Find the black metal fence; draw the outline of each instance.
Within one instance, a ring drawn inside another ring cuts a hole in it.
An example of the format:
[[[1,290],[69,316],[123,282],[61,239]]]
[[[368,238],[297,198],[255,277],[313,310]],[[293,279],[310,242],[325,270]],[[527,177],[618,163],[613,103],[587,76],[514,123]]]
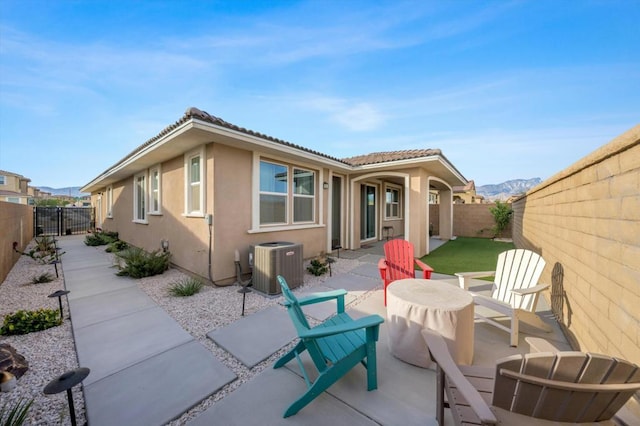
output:
[[[95,226],[95,209],[92,207],[34,207],[34,235],[38,236],[41,235],[67,235],[87,233],[87,231],[92,230]]]

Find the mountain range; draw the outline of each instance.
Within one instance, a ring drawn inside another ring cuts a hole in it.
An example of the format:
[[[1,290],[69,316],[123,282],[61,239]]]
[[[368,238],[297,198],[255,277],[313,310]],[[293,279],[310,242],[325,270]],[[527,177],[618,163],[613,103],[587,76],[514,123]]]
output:
[[[90,194],[80,192],[80,186],[60,188],[54,188],[43,186],[37,187],[41,191],[50,193],[53,195],[59,195],[70,196],[76,198],[86,196]]]
[[[498,184],[493,184],[476,186],[476,193],[485,197],[485,199],[492,200],[505,200],[511,196],[516,195],[523,194],[530,189],[534,187],[542,182],[541,178],[533,178],[529,179],[519,179],[511,180]]]
[[[522,194],[542,182],[541,178],[532,178],[530,179],[519,179],[511,180],[498,184],[489,184],[476,187],[476,193],[485,197],[485,199],[494,200],[504,200],[513,195]],[[74,187],[54,188],[42,186],[38,188],[42,191],[51,193],[53,195],[64,195],[74,197],[80,197],[88,195],[80,192],[81,187],[77,186]]]

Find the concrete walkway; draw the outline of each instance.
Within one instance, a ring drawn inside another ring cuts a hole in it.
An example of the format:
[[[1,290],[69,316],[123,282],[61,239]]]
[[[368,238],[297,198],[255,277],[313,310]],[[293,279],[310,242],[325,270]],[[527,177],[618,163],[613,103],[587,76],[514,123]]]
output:
[[[83,237],[62,237],[58,242],[65,253],[62,264],[68,296],[73,329],[80,366],[91,368],[91,373],[83,383],[87,417],[90,425],[162,425],[176,418],[236,378],[232,372],[161,309],[131,279],[117,276],[104,247],[86,247]],[[393,357],[388,350],[387,329],[383,323],[378,344],[378,390],[366,392],[366,376],[364,368],[354,368],[341,380],[293,417],[282,419],[282,412],[307,389],[294,361],[278,371],[269,367],[194,419],[192,425],[407,425],[435,425],[435,375],[433,371],[412,366]],[[208,334],[210,338],[250,368],[296,338],[284,318],[284,309],[265,309]],[[311,290],[315,292],[337,288],[348,289],[347,304],[358,298],[356,306],[346,306],[353,318],[375,313],[387,317],[376,264],[380,256],[380,246],[346,254],[359,258],[360,265],[348,273],[336,275]],[[497,358],[530,350],[525,340],[529,330],[522,330],[519,348],[509,348],[507,334],[492,327],[476,324],[474,365],[493,365]],[[306,314],[320,321],[330,315],[336,307],[327,305],[312,307]],[[264,323],[281,324],[275,335],[255,333]],[[555,333],[538,335],[560,343],[564,340],[556,325]],[[433,279],[448,279],[452,277],[434,274]]]
[[[178,417],[205,398],[236,378],[235,374],[217,359],[139,289],[134,280],[116,275],[117,270],[111,265],[111,256],[101,247],[86,247],[83,236],[60,238],[59,244],[65,253],[62,263],[66,289],[70,291],[68,299],[79,365],[92,370],[83,383],[87,420],[91,426],[108,425],[161,425]]]

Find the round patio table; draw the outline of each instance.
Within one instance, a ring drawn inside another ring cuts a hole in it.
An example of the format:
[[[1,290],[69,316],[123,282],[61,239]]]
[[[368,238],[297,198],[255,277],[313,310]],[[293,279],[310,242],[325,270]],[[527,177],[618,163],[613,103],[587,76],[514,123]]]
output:
[[[428,328],[440,333],[445,339],[454,360],[459,364],[470,365],[473,359],[474,341],[474,307],[472,295],[463,289],[440,280],[416,279],[405,279],[392,282],[387,289],[387,322],[390,352],[396,357],[408,363],[425,368],[433,367],[426,343],[421,334],[422,329]]]

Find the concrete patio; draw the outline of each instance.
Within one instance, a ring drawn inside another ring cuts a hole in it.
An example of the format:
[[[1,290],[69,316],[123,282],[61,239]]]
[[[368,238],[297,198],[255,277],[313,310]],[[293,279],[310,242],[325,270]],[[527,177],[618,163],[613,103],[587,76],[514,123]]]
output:
[[[86,246],[79,237],[62,237],[59,244],[65,252],[63,267],[75,340],[80,365],[91,368],[91,374],[83,383],[87,417],[90,425],[161,425],[179,417],[202,400],[236,379],[235,374],[180,326],[137,287],[135,281],[115,275],[108,254]],[[341,425],[416,425],[435,424],[435,372],[410,365],[395,358],[389,353],[386,327],[383,323],[378,344],[378,389],[367,393],[365,370],[357,367],[296,415],[286,419],[281,418],[284,409],[305,390],[306,385],[293,361],[282,369],[267,368],[192,420],[191,425]],[[209,333],[208,337],[249,368],[266,359],[296,338],[284,308],[273,306]],[[382,289],[376,265],[381,253],[381,243],[356,251],[341,251],[340,256],[359,260],[359,266],[347,274],[335,274],[321,285],[311,288],[313,292],[340,288],[348,290],[347,309],[355,318],[376,313],[386,318]],[[508,334],[482,323],[476,323],[474,365],[492,366],[499,357],[531,351],[526,337],[540,337],[552,342],[556,347],[569,349],[547,305],[543,300],[539,308],[541,314],[553,327],[553,333],[545,333],[522,325],[518,348],[508,347]],[[305,312],[317,321],[326,318],[335,308],[324,303]],[[433,274],[446,285],[457,285],[451,276]],[[488,288],[486,281],[475,282],[475,291]]]

